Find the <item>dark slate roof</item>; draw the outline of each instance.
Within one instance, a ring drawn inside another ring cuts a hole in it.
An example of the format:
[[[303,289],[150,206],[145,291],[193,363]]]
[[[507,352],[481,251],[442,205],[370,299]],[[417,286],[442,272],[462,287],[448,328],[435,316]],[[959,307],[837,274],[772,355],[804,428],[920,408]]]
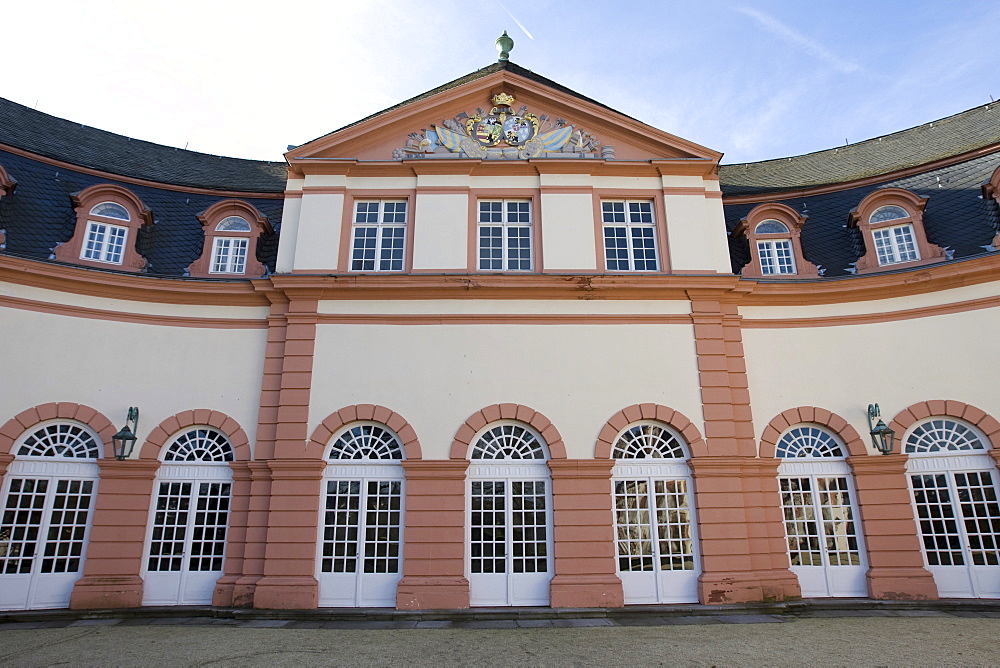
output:
[[[97,183],[115,183],[131,190],[152,212],[155,224],[141,229],[137,239],[137,249],[147,260],[146,274],[183,276],[188,265],[200,256],[204,242],[203,226],[195,217],[213,203],[227,198],[132,184],[56,167],[43,162],[0,150],[0,162],[17,185],[14,194],[0,197],[0,228],[6,231],[6,253],[42,260],[49,259],[55,246],[70,239],[74,230],[76,218],[69,195]],[[276,233],[262,238],[257,256],[273,273],[277,251],[277,240],[283,204],[281,195],[272,199],[254,198],[245,200],[268,218]]]
[[[924,164],[1000,142],[1000,104],[989,104],[923,125],[851,145],[792,157],[744,164],[722,165],[719,170],[723,193],[730,196],[769,193],[848,182]]]
[[[865,196],[879,188],[896,187],[907,189],[928,200],[923,218],[929,241],[945,248],[956,259],[984,253],[998,230],[998,211],[994,199],[984,200],[981,188],[1000,164],[1000,152],[912,176],[819,195],[774,200],[788,205],[808,217],[801,233],[802,253],[810,261],[825,268],[825,276],[849,275],[853,264],[863,255],[859,230],[847,228],[849,214]],[[730,240],[733,271],[738,272],[749,260],[748,241],[744,238]],[[757,204],[725,205],[727,228],[731,231]],[[994,112],[1000,117],[1000,108]]]
[[[281,193],[285,188],[286,163],[249,160],[211,155],[164,146],[119,135],[58,118],[0,98],[0,143],[73,164],[119,175],[133,177],[173,185],[248,192]]]
[[[416,102],[490,75],[497,72],[506,70],[533,81],[576,98],[606,109],[627,118],[632,118],[606,105],[566,87],[552,80],[535,73],[510,61],[498,61],[480,69],[370,115],[310,141],[315,141],[360,124],[394,110],[405,107]]]

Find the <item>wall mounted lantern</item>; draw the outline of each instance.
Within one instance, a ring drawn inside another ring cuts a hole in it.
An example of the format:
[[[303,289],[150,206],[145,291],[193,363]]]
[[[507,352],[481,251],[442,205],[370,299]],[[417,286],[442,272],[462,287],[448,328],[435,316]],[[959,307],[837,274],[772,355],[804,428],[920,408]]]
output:
[[[137,407],[129,407],[127,414],[126,423],[119,432],[112,437],[113,446],[116,459],[122,461],[128,458],[131,454],[137,438],[136,436],[138,416],[139,412]]]
[[[881,418],[879,405],[877,403],[868,405],[868,419],[873,446],[884,455],[892,454],[895,437],[895,432],[887,426]],[[877,423],[873,424],[873,419],[878,419]]]

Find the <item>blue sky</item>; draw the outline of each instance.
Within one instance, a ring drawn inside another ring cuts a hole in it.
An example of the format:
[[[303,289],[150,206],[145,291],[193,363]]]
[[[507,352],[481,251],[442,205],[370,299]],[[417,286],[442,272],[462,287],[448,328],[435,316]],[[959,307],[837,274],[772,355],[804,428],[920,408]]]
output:
[[[44,3],[18,2],[4,9],[5,76],[0,81],[0,95],[51,114],[133,137],[202,152],[258,159],[280,159],[286,145],[304,142],[495,61],[494,40],[505,28],[515,40],[512,61],[651,125],[725,153],[725,164],[768,159],[840,146],[932,121],[999,98],[1000,3],[767,1],[723,2],[537,1],[529,3],[386,0],[272,2],[55,0]]]

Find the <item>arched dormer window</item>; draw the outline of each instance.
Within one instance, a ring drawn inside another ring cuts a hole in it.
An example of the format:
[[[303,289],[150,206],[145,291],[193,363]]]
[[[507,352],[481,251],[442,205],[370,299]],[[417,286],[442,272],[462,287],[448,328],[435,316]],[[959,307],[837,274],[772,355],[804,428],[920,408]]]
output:
[[[140,228],[153,222],[152,213],[134,193],[121,186],[113,184],[98,184],[71,195],[77,218],[75,230],[70,240],[56,247],[54,253],[57,260],[98,267],[137,272],[145,267],[146,261],[136,250],[136,238]]]
[[[899,188],[883,188],[873,192],[864,198],[850,215],[849,227],[860,229],[866,251],[855,265],[857,274],[871,273],[891,268],[919,266],[943,260],[945,256],[944,249],[928,242],[923,225],[923,213],[927,200],[907,190]]]
[[[778,203],[766,203],[756,207],[744,218],[733,232],[734,236],[746,236],[750,244],[751,260],[742,270],[742,276],[755,278],[794,277],[814,277],[819,275],[817,267],[804,258],[801,247],[800,236],[801,229],[807,218],[786,205]]]
[[[197,216],[204,228],[205,240],[201,256],[188,267],[189,275],[196,277],[212,277],[235,276],[260,277],[266,273],[265,267],[257,260],[256,253],[260,236],[273,232],[270,223],[257,209],[244,201],[232,199],[217,202]]]
[[[997,206],[1000,206],[1000,166],[993,173],[989,181],[981,186],[984,199],[993,199]],[[1000,227],[997,227],[995,235],[991,243],[994,249],[1000,249]]]

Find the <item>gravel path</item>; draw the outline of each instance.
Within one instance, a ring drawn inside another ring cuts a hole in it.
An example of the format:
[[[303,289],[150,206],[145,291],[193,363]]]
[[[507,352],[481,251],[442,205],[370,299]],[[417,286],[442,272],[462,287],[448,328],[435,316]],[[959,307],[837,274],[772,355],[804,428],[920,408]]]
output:
[[[1000,665],[1000,619],[935,613],[925,616],[887,617],[778,618],[774,616],[686,617],[653,626],[555,626],[542,624],[536,628],[322,628],[322,622],[253,621],[143,620],[144,624],[130,624],[130,620],[83,620],[61,628],[19,628],[17,624],[0,625],[0,666],[295,666],[306,665],[477,666],[487,665],[602,666],[634,665],[709,666],[746,665],[793,666]],[[321,628],[302,628],[313,623]],[[603,620],[575,620],[595,623]]]

